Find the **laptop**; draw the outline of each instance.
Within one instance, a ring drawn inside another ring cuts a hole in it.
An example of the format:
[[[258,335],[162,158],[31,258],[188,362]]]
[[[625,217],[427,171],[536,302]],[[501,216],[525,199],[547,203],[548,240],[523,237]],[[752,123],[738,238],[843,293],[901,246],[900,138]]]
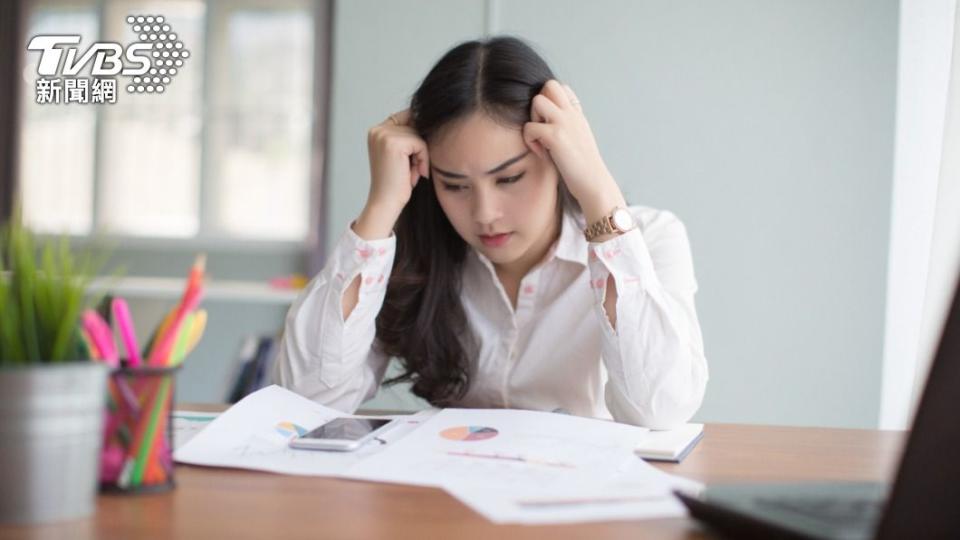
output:
[[[845,539],[960,538],[960,285],[957,287],[907,443],[892,485],[858,483],[738,484],[710,486],[699,496],[675,493],[695,517],[722,535],[734,538]]]

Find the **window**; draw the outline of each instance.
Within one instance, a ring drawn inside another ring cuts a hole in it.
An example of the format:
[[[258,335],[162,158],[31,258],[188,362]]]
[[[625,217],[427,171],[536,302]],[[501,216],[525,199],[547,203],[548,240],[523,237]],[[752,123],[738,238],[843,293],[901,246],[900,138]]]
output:
[[[118,77],[117,103],[111,105],[35,103],[39,52],[27,51],[23,75],[22,139],[19,176],[25,219],[38,232],[86,235],[96,232],[123,237],[223,240],[301,241],[308,237],[313,193],[311,181],[316,10],[312,0],[249,0],[225,2],[210,0],[93,0],[47,1],[30,3],[27,36],[56,33],[81,35],[80,54],[94,41],[114,41],[125,45],[138,39],[125,18],[129,15],[163,15],[190,55],[163,94],[127,94],[124,77]],[[89,76],[89,64],[81,75]]]

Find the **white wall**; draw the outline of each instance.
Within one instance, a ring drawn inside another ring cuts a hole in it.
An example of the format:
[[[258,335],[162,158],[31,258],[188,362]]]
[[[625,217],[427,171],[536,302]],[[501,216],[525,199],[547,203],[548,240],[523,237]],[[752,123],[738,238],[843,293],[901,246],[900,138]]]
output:
[[[712,377],[699,420],[869,427],[878,423],[893,163],[898,7],[896,0],[668,2],[640,1],[583,2],[534,0],[487,3],[482,1],[384,2],[353,0],[337,3],[328,208],[328,242],[333,243],[362,206],[369,184],[365,140],[366,129],[405,105],[420,79],[446,49],[491,27],[533,40],[557,72],[579,94],[608,164],[631,202],[672,209],[687,223],[700,287],[697,300]]]
[[[915,385],[915,372],[919,358],[929,356],[929,341],[921,348],[922,325],[943,146],[943,139],[956,7],[956,0],[902,0],[900,7],[896,131],[893,197],[888,265],[886,321],[880,418],[880,427],[887,429],[904,429],[908,423],[911,396]]]
[[[943,137],[942,154],[929,263],[927,286],[922,319],[917,374],[915,380],[911,413],[915,410],[928,375],[930,366],[939,346],[940,338],[952,299],[958,287],[958,272],[960,268],[960,36],[957,32],[960,27],[960,5],[954,13],[954,34],[952,46],[952,58]]]
[[[336,2],[334,12],[333,75],[331,93],[328,181],[327,245],[333,245],[362,208],[370,184],[365,134],[369,128],[387,118],[389,114],[407,107],[413,91],[432,65],[454,43],[474,36],[483,30],[485,6],[482,1],[460,0],[391,2],[364,0]]]

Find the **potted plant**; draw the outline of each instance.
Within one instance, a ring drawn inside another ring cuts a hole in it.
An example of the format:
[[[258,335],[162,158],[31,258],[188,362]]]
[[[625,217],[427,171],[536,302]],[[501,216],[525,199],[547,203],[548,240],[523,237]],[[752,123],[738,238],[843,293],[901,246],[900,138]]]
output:
[[[0,476],[3,486],[0,492],[0,523],[37,523],[82,517],[92,514],[95,507],[108,369],[104,364],[93,362],[81,336],[79,321],[81,311],[85,308],[86,290],[99,264],[89,252],[80,256],[73,255],[68,240],[38,242],[15,215],[10,223],[0,229]]]

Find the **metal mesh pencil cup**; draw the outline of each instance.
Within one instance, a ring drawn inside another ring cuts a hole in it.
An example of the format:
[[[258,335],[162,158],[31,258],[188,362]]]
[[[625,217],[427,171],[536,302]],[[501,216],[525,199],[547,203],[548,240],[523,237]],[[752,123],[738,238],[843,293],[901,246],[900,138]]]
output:
[[[108,398],[101,456],[100,479],[101,492],[146,493],[167,491],[175,487],[173,453],[174,445],[172,415],[174,400],[175,376],[180,366],[168,367],[123,367],[112,370],[108,383]]]

